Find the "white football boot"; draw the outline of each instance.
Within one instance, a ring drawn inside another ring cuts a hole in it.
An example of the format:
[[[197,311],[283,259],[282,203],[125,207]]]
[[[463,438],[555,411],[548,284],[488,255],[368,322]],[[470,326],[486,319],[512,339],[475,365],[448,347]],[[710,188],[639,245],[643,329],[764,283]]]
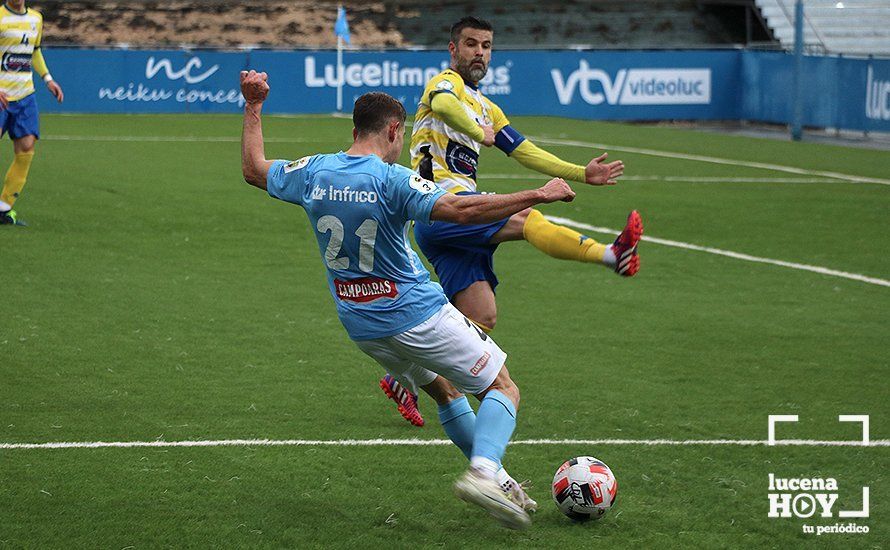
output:
[[[493,479],[482,477],[471,468],[454,483],[455,494],[464,501],[478,505],[487,511],[502,525],[511,529],[521,530],[527,528],[532,521],[522,506],[512,500]]]
[[[514,502],[522,507],[526,512],[533,513],[537,511],[537,502],[531,498],[525,490],[525,488],[529,482],[520,483],[511,477],[508,480],[500,485],[503,492]]]

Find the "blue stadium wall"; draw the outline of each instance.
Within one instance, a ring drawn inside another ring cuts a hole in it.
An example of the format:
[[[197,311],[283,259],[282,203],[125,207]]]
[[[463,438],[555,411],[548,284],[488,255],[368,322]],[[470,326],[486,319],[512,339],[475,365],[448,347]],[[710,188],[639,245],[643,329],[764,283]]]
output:
[[[785,123],[791,122],[793,57],[785,53],[732,50],[707,51],[498,51],[481,89],[510,115],[547,115],[606,120],[748,120]],[[38,100],[42,112],[137,113],[239,113],[243,104],[238,89],[238,72],[247,68],[268,71],[273,88],[265,111],[269,113],[330,113],[336,108],[336,53],[332,51],[241,51],[237,52],[158,50],[49,49],[45,54],[55,78],[66,88],[65,104],[56,104],[41,85]],[[804,125],[869,131],[890,131],[890,60],[806,57],[804,68]],[[344,110],[349,111],[355,98],[368,91],[383,90],[401,99],[411,113],[428,78],[448,65],[446,52],[387,51],[344,53]]]

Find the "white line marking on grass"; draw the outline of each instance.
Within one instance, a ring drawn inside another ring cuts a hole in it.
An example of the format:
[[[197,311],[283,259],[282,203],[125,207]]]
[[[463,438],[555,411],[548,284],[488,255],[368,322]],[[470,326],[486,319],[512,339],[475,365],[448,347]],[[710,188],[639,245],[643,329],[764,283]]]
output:
[[[566,140],[537,139],[542,142],[589,147],[597,147],[667,157],[763,168],[803,174],[818,175],[853,182],[864,182],[890,185],[890,180],[853,176],[830,172],[811,171],[790,167],[675,153],[669,153],[647,149],[627,148],[591,143]],[[880,286],[890,286],[890,281],[821,267],[747,255],[730,251],[675,241],[644,236],[643,239],[649,242],[691,250],[706,252],[752,262],[764,263],[859,281]],[[181,142],[240,142],[240,136],[93,136],[58,135],[48,138],[57,140],[86,141]],[[709,177],[655,176],[628,176],[623,179],[699,182],[787,182],[826,183],[834,180],[828,180],[785,178],[731,178]],[[617,235],[619,231],[607,228],[593,226],[565,218],[547,216],[553,221],[590,231]],[[492,174],[485,177],[492,179],[540,179],[540,175]],[[302,138],[268,138],[264,141],[271,143],[303,143],[318,140]]]
[[[572,146],[619,151],[673,159],[690,160],[717,164],[750,167],[803,175],[828,177],[852,182],[890,185],[890,179],[859,176],[828,171],[809,170],[795,167],[775,164],[722,158],[642,148],[620,146],[580,141],[560,139],[534,137],[532,138],[536,142],[547,144]]]
[[[325,113],[311,114],[306,113],[302,114],[273,113],[262,115],[267,118],[290,119],[324,119],[334,117],[335,113],[323,114]],[[186,113],[131,113],[114,113],[113,116],[133,118],[181,118]],[[86,114],[82,113],[66,112],[60,113],[51,113],[47,116],[55,117],[78,118],[94,117],[95,113]],[[233,113],[222,113],[218,114],[204,114],[199,116],[220,118],[240,116]]]
[[[842,183],[835,179],[823,178],[800,178],[788,177],[784,178],[734,177],[688,176],[633,175],[624,175],[620,177],[620,181],[652,181],[686,183],[703,183],[707,184],[724,183],[800,183],[806,184],[819,183]],[[547,177],[537,174],[522,175],[518,174],[487,174],[479,175],[480,179],[511,180],[543,181]]]
[[[699,251],[746,261],[768,264],[853,280],[879,286],[890,287],[890,280],[871,277],[859,274],[840,271],[823,267],[766,258],[715,248],[702,246],[676,241],[646,236],[642,236],[643,241],[684,249]],[[545,216],[551,221],[589,231],[617,235],[621,232],[610,228],[594,226],[566,218],[554,216]]]
[[[510,445],[633,445],[656,446],[772,446],[768,440],[706,439],[693,440],[649,439],[645,440],[627,439],[594,439],[588,440],[566,439],[533,439],[512,441]],[[890,440],[874,440],[867,443],[859,441],[813,440],[789,439],[774,441],[776,446],[834,447],[890,447]],[[451,440],[444,440],[449,444]]]
[[[84,141],[107,142],[207,142],[240,143],[240,136],[102,136],[54,135],[43,138],[44,141]],[[270,137],[263,140],[268,143],[313,143],[327,140],[316,138],[282,138]],[[332,142],[340,140],[328,140]]]
[[[674,159],[691,160],[718,164],[751,167],[797,174],[822,177],[859,183],[872,183],[890,186],[890,179],[866,177],[827,171],[817,171],[788,166],[680,153],[579,141],[548,138],[533,138],[538,142],[551,144],[613,150]],[[47,135],[42,139],[52,141],[142,142],[209,142],[240,143],[240,136],[149,136]],[[715,182],[757,182],[758,178],[720,178],[704,177],[700,179],[679,176],[681,177],[658,177],[663,181],[678,181],[706,183]],[[268,137],[263,140],[269,143],[306,143],[322,141],[338,142],[341,140],[321,140],[317,138],[283,137]],[[624,180],[643,179],[654,179],[650,177],[635,176],[626,176]],[[823,181],[795,180],[800,183],[824,183]],[[486,176],[495,179],[502,177],[513,179],[513,175]],[[772,181],[778,183],[783,181]]]
[[[0,450],[90,449],[103,448],[145,448],[196,447],[261,446],[329,446],[348,447],[352,446],[365,447],[392,446],[446,446],[454,444],[449,440],[443,439],[372,439],[312,440],[290,439],[286,440],[254,439],[171,441],[77,442],[21,443],[0,443]],[[531,439],[511,441],[511,445],[545,446],[566,445],[609,445],[624,446],[631,445],[654,446],[770,446],[770,442],[765,440],[704,439],[694,440],[645,439]],[[873,440],[868,443],[860,441],[835,441],[790,439],[774,441],[776,446],[833,447],[890,447],[890,440]]]

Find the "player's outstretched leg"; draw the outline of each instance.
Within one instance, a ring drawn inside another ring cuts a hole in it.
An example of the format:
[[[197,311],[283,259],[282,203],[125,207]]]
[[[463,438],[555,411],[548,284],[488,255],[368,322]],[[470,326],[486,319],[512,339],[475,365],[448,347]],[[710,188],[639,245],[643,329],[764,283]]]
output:
[[[636,247],[642,232],[642,220],[635,210],[630,215],[624,231],[612,245],[603,244],[570,228],[549,222],[539,211],[531,210],[514,216],[511,220],[494,238],[495,243],[522,238],[543,252],[555,258],[591,263],[599,263],[612,268],[621,275],[632,276],[639,270],[639,259]]]
[[[469,460],[472,456],[473,442],[475,434],[476,416],[468,400],[446,380],[439,375],[434,382],[421,388],[426,392],[438,403],[438,414],[440,422],[446,434]],[[527,494],[523,485],[511,477],[502,464],[495,476],[495,480],[508,497],[528,512],[536,512],[538,503]]]
[[[503,367],[494,382],[485,392],[477,414],[470,469],[455,482],[454,489],[458,497],[468,502],[478,505],[487,511],[499,522],[506,527],[514,529],[525,529],[530,523],[530,518],[524,508],[507,496],[496,481],[496,476],[500,468],[500,462],[516,424],[516,409],[519,399],[519,390],[510,378],[507,369]]]
[[[615,272],[623,276],[633,276],[639,271],[640,263],[637,251],[637,246],[643,233],[643,225],[641,217],[635,209],[628,215],[627,222],[623,230],[610,248],[615,258]]]
[[[396,404],[399,412],[403,418],[415,426],[422,427],[424,424],[424,420],[417,406],[418,395],[412,392],[400,383],[390,374],[386,374],[379,384],[381,388],[388,398],[392,399]]]

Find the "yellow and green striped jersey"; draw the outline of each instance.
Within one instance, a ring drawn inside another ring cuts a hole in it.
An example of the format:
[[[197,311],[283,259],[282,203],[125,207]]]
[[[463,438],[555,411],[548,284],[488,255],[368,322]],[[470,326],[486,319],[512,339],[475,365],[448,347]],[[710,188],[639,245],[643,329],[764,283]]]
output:
[[[3,58],[0,62],[0,91],[6,94],[10,101],[16,101],[34,93],[32,66],[42,78],[48,73],[40,48],[43,23],[42,14],[28,7],[23,13],[15,12],[4,4],[0,9],[0,54]]]

